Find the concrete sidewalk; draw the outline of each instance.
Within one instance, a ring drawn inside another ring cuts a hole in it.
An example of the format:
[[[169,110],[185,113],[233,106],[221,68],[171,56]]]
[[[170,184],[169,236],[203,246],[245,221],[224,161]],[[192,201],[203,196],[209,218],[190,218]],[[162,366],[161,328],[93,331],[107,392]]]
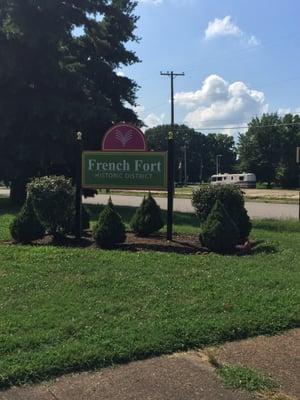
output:
[[[62,377],[51,382],[35,386],[15,388],[0,393],[0,400],[162,400],[248,400],[261,399],[261,395],[228,389],[223,386],[214,368],[209,363],[207,354],[212,352],[218,361],[241,365],[254,368],[272,377],[280,386],[280,397],[263,397],[266,399],[295,400],[300,398],[299,378],[300,374],[299,349],[300,329],[295,329],[284,334],[272,337],[259,337],[238,342],[229,343],[219,347],[205,350],[182,353],[135,362],[113,368],[107,368],[97,372],[77,374]]]

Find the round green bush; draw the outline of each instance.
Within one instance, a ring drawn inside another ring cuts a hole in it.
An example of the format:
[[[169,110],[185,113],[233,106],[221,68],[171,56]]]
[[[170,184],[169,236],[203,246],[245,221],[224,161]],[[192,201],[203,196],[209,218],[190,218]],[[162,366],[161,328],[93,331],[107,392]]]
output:
[[[60,239],[69,231],[72,218],[74,214],[75,198],[75,192],[70,179],[63,176],[44,176],[46,177],[36,178],[28,185],[28,192],[30,197],[31,197],[34,210],[37,216],[48,232],[53,235],[55,239]]]
[[[25,244],[41,238],[45,235],[45,229],[36,215],[34,211],[30,197],[28,197],[25,203],[20,212],[13,221],[10,226],[10,232],[12,237],[16,242],[25,243]]]
[[[232,251],[238,243],[239,239],[239,231],[236,225],[222,204],[219,200],[217,200],[206,220],[202,226],[199,238],[202,245],[215,252],[222,253],[226,253]]]
[[[140,206],[136,211],[130,223],[131,228],[137,236],[147,237],[152,233],[159,231],[164,225],[163,218],[162,220],[161,210],[154,199],[149,192],[149,194],[146,199],[145,196]]]
[[[239,231],[239,241],[244,242],[249,236],[252,226],[244,204],[244,198],[241,189],[233,185],[204,185],[206,186],[201,186],[193,192],[192,200],[192,204],[200,221],[200,225],[205,222],[213,207],[216,201],[219,200],[225,208],[228,213],[237,226]]]
[[[97,244],[98,245],[104,248],[111,248],[115,245],[120,243],[124,243],[126,239],[125,226],[120,216],[115,209],[112,202],[110,197],[107,205],[100,213],[98,221],[93,231],[93,235]]]

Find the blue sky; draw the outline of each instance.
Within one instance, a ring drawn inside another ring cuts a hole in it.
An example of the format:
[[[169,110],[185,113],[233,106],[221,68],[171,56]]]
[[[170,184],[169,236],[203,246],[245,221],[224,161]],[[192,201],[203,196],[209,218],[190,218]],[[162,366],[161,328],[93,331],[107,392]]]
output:
[[[135,13],[140,16],[136,33],[141,39],[140,43],[132,43],[127,46],[136,52],[142,62],[119,72],[135,79],[141,88],[138,93],[139,115],[149,127],[170,122],[170,83],[168,78],[159,76],[161,71],[185,72],[186,76],[175,79],[176,122],[204,130],[217,127],[219,131],[235,134],[238,129],[222,131],[222,127],[243,126],[254,116],[267,112],[300,112],[299,86],[300,82],[299,50],[300,46],[300,1],[293,0],[140,0]]]

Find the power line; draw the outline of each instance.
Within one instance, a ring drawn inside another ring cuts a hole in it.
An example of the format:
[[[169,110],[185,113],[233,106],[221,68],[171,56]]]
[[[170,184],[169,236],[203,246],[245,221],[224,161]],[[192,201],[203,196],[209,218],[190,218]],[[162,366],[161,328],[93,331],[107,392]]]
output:
[[[244,129],[248,129],[251,127],[248,125],[246,126],[237,126],[227,127],[229,126],[223,127],[213,127],[207,128],[209,127],[203,128],[190,128],[193,129],[196,131],[200,131],[216,130],[214,131],[223,130],[229,130]],[[266,128],[273,127],[288,126],[292,126],[299,125],[300,128],[300,122],[295,122],[293,123],[286,123],[274,124],[255,126],[255,128],[263,129]],[[184,130],[184,128],[174,128],[178,131]]]
[[[293,77],[277,81],[270,82],[258,84],[257,86],[262,87],[264,87],[276,85],[292,81],[295,81],[300,79],[300,76],[295,76],[297,77]],[[164,106],[168,104],[169,102],[170,101],[166,101],[155,105],[154,105],[144,109],[143,112],[143,113],[147,113],[153,110]],[[270,113],[275,113],[279,115],[284,115],[288,113],[278,113],[277,111],[269,112]],[[214,120],[214,122],[223,122],[226,120]],[[211,94],[208,98],[213,96],[213,94]],[[206,121],[199,121],[202,122],[206,122]],[[207,122],[211,122],[212,121],[208,121]]]
[[[278,43],[279,42],[292,36],[296,37],[297,41],[299,40],[298,36],[300,32],[294,31],[288,33],[284,35],[278,36],[277,38],[265,41],[257,45],[253,45],[233,52],[226,51],[221,54],[221,56],[227,58],[238,57],[240,54],[243,55],[243,53],[249,53],[253,50],[264,47],[268,47],[271,45],[277,44],[276,49],[280,50]],[[184,68],[186,72],[190,72],[200,69],[200,63],[197,67],[196,64],[185,64],[177,67],[183,70]],[[147,80],[155,75],[157,72],[141,75],[138,80]],[[207,60],[212,61],[219,58],[216,56],[210,56],[205,58],[206,63]]]
[[[276,44],[284,39],[289,38],[287,37],[295,36],[298,42],[299,38],[295,35],[298,35],[298,32],[294,31],[271,40],[269,40],[259,44],[250,46],[249,47],[232,52],[226,51],[220,54],[221,56],[226,58],[231,57],[233,57],[249,53],[253,50],[264,47],[267,47],[273,44]],[[199,67],[194,64],[186,64],[181,66],[181,68],[184,68],[187,72],[191,72],[197,70],[200,66],[199,64]],[[218,59],[218,57],[216,56],[205,57],[205,61]],[[275,49],[279,49],[278,44]]]

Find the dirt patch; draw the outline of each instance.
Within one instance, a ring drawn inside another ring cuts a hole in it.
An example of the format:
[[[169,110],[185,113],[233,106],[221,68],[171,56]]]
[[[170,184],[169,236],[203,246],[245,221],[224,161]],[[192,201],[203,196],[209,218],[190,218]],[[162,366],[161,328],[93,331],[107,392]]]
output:
[[[127,238],[125,243],[116,247],[121,250],[134,251],[153,251],[168,252],[182,254],[201,254],[210,252],[208,249],[202,247],[197,236],[199,235],[175,234],[172,241],[168,241],[165,235],[154,235],[147,238],[138,237],[131,233],[127,233]]]

